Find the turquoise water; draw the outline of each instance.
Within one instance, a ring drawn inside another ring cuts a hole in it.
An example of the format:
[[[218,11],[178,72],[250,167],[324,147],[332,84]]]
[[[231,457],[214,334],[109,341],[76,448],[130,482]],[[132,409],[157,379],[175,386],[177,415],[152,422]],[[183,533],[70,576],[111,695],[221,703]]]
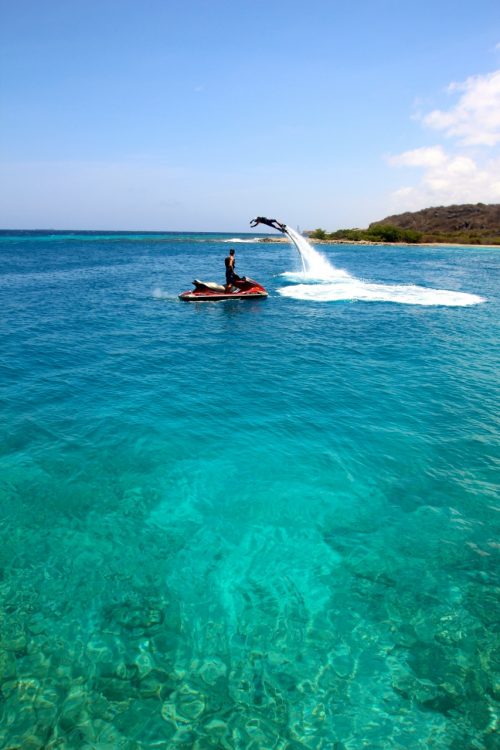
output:
[[[498,524],[499,414],[497,376],[499,293],[499,250],[484,248],[321,247],[331,264],[366,284],[411,285],[480,295],[486,301],[468,306],[407,304],[349,299],[321,302],[284,295],[301,263],[291,246],[247,242],[235,244],[238,270],[263,282],[271,294],[267,300],[189,304],[176,299],[194,277],[222,281],[228,235],[2,233],[0,240],[1,357],[0,746],[11,749],[216,748],[244,750],[497,749],[499,681]]]

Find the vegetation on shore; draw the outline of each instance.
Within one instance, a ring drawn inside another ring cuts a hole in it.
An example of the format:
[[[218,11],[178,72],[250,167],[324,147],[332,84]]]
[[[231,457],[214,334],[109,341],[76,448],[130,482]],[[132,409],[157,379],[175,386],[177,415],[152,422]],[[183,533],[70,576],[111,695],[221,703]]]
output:
[[[414,230],[403,230],[397,227],[390,225],[379,225],[376,227],[365,229],[342,229],[329,233],[323,229],[319,228],[309,233],[309,235],[312,239],[323,240],[381,242],[395,242],[416,243],[421,242],[421,233]]]
[[[436,232],[428,233],[410,229],[406,230],[390,225],[380,225],[366,229],[341,229],[331,233],[319,228],[307,234],[310,238],[320,240],[366,242],[401,243],[421,244],[434,243],[470,245],[500,245],[500,234],[494,234],[462,231],[458,232]]]
[[[366,229],[341,229],[334,232],[328,232],[320,228],[309,233],[310,238],[318,240],[396,243],[436,243],[486,245],[500,245],[500,204],[487,204],[478,203],[435,207],[388,217],[378,222],[374,222]]]

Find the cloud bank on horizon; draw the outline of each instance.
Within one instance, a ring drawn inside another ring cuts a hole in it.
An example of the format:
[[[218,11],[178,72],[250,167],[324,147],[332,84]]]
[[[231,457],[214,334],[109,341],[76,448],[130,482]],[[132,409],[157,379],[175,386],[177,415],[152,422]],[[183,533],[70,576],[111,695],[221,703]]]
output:
[[[471,76],[462,82],[450,84],[447,88],[448,95],[459,97],[448,109],[434,109],[419,118],[425,128],[441,132],[447,141],[446,148],[442,143],[413,149],[388,157],[389,164],[395,167],[405,167],[421,169],[422,173],[416,185],[403,186],[393,193],[394,210],[417,210],[426,206],[459,203],[500,203],[500,69],[486,74]]]

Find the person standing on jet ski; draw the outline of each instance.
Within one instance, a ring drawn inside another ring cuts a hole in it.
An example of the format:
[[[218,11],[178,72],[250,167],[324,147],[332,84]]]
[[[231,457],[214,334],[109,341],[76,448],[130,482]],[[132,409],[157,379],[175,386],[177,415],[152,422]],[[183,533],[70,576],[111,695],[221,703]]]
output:
[[[235,261],[235,251],[232,247],[229,251],[229,255],[225,259],[226,278],[226,282],[225,293],[231,293],[232,287],[234,282],[237,278],[234,271]]]

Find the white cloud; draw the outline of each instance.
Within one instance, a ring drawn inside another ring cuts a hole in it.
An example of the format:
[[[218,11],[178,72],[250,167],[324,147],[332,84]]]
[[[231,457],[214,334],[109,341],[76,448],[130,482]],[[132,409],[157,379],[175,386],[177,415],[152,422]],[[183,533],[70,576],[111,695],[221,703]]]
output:
[[[446,149],[440,144],[418,148],[388,157],[388,161],[392,166],[419,168],[423,170],[418,184],[401,187],[393,195],[393,210],[414,210],[433,205],[444,205],[453,203],[500,202],[500,69],[488,74],[470,77],[462,83],[453,83],[447,88],[451,93],[460,92],[460,98],[450,110],[435,110],[421,118],[424,125],[443,132],[451,141]]]
[[[444,161],[431,165],[423,165],[425,170],[419,184],[415,186],[404,186],[393,194],[394,210],[414,210],[433,205],[445,205],[455,203],[474,203],[478,202],[493,203],[500,202],[500,159],[492,160],[481,166],[468,156],[447,154],[443,153]],[[405,161],[401,160],[400,164],[405,166]]]
[[[455,106],[448,110],[435,110],[426,115],[423,119],[424,124],[433,129],[443,131],[447,137],[458,138],[463,145],[481,145],[492,146],[500,142],[500,69],[489,74],[470,77],[461,83],[453,83],[447,88],[450,93],[463,92]]]
[[[446,156],[444,151],[440,145],[433,147],[424,147],[404,152],[401,154],[389,157],[388,160],[391,165],[396,166],[423,167],[433,167],[438,166],[446,160]]]

